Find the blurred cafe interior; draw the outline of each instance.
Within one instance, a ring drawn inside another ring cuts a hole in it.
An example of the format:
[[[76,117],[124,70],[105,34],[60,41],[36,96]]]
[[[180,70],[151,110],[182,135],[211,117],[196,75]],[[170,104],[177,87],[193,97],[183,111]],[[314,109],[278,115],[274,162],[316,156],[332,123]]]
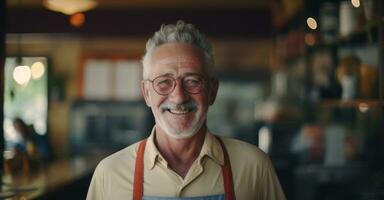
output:
[[[271,157],[287,199],[300,200],[369,200],[384,199],[384,23],[383,0],[261,0],[211,1],[197,0],[5,0],[0,2],[0,19],[1,93],[3,130],[0,135],[0,172],[1,184],[0,199],[85,199],[91,176],[98,162],[104,157],[149,135],[154,122],[150,109],[144,104],[140,89],[141,73],[141,58],[144,53],[146,40],[164,23],[174,23],[179,19],[195,24],[213,43],[217,75],[220,81],[218,96],[208,115],[208,126],[215,134],[239,139],[257,145]]]

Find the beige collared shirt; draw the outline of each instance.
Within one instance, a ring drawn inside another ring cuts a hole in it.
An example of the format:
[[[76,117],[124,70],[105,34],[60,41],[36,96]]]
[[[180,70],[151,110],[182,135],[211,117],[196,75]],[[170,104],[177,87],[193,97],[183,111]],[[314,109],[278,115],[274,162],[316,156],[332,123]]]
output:
[[[211,133],[207,132],[202,149],[198,157],[192,165],[184,179],[171,169],[168,166],[167,162],[159,152],[154,142],[154,130],[148,139],[144,155],[144,196],[171,197],[181,197],[206,196],[224,193],[224,188],[221,167],[224,163],[224,156],[219,142]],[[253,145],[237,140],[223,137],[223,141],[228,151],[232,168],[236,198],[238,200],[285,200],[284,195],[270,160],[267,155]],[[135,165],[135,161],[139,143],[136,143],[111,155],[100,162],[95,171],[88,191],[87,200],[109,200],[132,199],[133,176]]]

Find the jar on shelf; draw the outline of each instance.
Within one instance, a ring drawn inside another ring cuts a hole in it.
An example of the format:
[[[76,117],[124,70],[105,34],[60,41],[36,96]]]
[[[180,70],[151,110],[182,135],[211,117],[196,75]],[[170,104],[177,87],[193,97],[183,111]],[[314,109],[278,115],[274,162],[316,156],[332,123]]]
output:
[[[342,94],[341,99],[344,100],[351,100],[357,97],[358,95],[358,83],[360,72],[360,68],[361,62],[360,58],[355,55],[347,55],[341,59],[340,63],[336,70],[336,75],[339,82],[342,88]]]

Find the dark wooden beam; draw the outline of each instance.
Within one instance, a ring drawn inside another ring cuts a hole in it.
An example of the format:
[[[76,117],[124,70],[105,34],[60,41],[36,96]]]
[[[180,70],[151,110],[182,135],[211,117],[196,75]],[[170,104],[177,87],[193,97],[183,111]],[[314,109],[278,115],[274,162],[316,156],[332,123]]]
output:
[[[240,9],[230,10],[198,10],[194,9],[188,10],[132,10],[121,9],[101,10],[94,10],[85,13],[86,21],[83,27],[79,28],[75,28],[70,25],[68,16],[41,8],[29,10],[25,9],[13,9],[7,11],[8,24],[7,28],[9,33],[71,33],[87,35],[126,36],[143,36],[147,37],[160,27],[164,23],[173,23],[180,19],[193,23],[207,35],[217,37],[239,37],[268,38],[271,34],[271,14],[269,10]]]
[[[4,142],[4,134],[3,123],[4,117],[3,115],[4,111],[3,107],[4,103],[4,76],[5,56],[5,42],[6,24],[5,26],[6,20],[5,10],[6,11],[5,5],[5,1],[0,1],[0,113],[1,111],[0,118],[0,180],[2,180],[4,170],[3,169],[4,162],[3,157],[3,153],[5,145]]]

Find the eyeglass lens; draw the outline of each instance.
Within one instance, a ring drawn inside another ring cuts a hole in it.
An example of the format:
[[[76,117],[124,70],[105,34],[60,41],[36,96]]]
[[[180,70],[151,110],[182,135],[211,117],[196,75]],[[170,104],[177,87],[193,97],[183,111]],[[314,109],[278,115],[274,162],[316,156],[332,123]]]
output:
[[[153,81],[153,86],[154,90],[160,94],[165,95],[171,93],[174,89],[176,85],[176,79],[172,77],[166,76],[162,76],[155,78]],[[181,81],[183,89],[192,94],[195,94],[200,92],[203,86],[203,78],[197,75],[189,75],[182,78],[181,77]]]

